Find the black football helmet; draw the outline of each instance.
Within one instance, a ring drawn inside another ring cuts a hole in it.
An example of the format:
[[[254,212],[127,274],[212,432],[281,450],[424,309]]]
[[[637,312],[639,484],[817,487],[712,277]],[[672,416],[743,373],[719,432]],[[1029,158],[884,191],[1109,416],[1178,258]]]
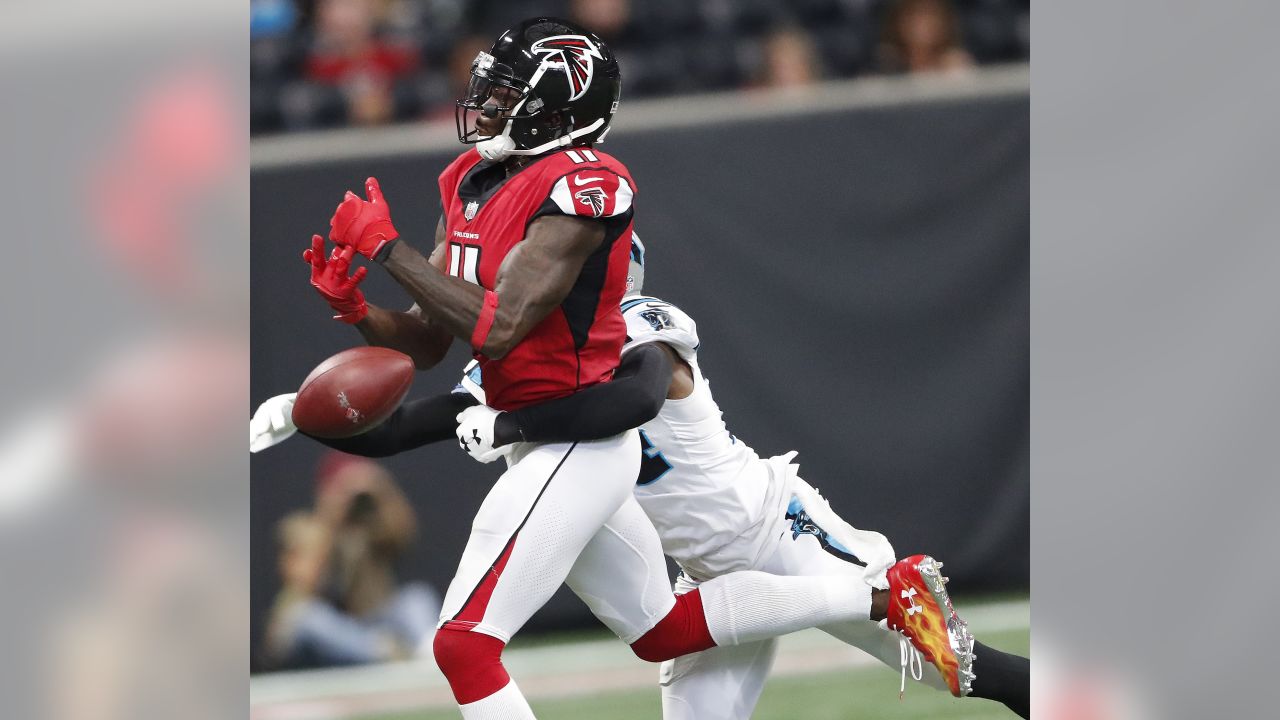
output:
[[[556,18],[541,17],[530,19],[503,33],[489,51],[479,53],[471,68],[471,78],[464,97],[457,101],[455,113],[459,141],[475,145],[484,158],[497,161],[511,155],[538,155],[562,147],[591,145],[604,139],[620,98],[621,74],[614,54],[598,36],[573,23]],[[487,117],[508,116],[502,131],[494,137],[479,136],[472,113],[484,113]],[[510,88],[515,93],[506,93],[501,105],[490,102],[495,86]],[[560,112],[559,123],[552,123],[551,115]]]

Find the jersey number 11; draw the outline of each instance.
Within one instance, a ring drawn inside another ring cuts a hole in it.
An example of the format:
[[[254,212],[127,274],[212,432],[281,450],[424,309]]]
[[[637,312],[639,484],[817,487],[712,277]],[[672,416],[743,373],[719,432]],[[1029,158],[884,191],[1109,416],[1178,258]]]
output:
[[[480,285],[477,274],[481,248],[478,246],[449,242],[449,275],[461,278],[473,284]]]

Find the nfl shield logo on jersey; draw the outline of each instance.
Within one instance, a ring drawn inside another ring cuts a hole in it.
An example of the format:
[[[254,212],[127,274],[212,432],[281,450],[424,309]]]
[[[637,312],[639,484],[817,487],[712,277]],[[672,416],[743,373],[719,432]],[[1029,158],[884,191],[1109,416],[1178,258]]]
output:
[[[478,201],[472,201],[467,203],[464,210],[464,216],[467,221],[472,221],[478,210]]]

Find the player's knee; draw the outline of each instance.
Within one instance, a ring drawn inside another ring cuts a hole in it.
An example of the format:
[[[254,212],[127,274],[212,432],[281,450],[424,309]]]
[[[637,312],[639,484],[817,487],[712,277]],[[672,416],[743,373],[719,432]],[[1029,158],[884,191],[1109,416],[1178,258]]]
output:
[[[441,628],[436,632],[433,644],[434,657],[438,666],[448,681],[459,704],[471,703],[489,696],[506,686],[510,679],[501,663],[501,654],[505,644],[501,640],[478,632]]]
[[[714,647],[716,643],[711,636],[704,616],[699,592],[695,590],[678,597],[674,606],[654,627],[630,645],[636,656],[648,662],[661,662]]]
[[[659,663],[672,659],[669,655],[669,651],[663,642],[656,641],[653,637],[653,631],[651,631],[632,643],[630,647],[638,658],[646,662]]]
[[[441,628],[436,632],[433,643],[433,651],[438,666],[446,677],[472,672],[479,667],[501,664],[501,654],[504,644],[496,638],[481,633],[445,628]]]

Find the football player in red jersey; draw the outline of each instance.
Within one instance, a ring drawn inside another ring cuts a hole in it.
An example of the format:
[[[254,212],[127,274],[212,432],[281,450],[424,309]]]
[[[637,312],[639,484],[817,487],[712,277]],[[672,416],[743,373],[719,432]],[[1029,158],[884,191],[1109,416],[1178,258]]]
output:
[[[367,200],[349,192],[332,218],[330,238],[339,246],[327,263],[319,235],[304,256],[312,265],[312,282],[345,322],[354,323],[369,343],[403,350],[424,370],[442,359],[455,336],[469,342],[483,369],[489,406],[510,412],[607,382],[618,365],[626,328],[618,305],[626,289],[635,185],[624,165],[593,146],[607,133],[620,95],[620,73],[612,52],[597,36],[565,21],[536,17],[503,34],[489,52],[479,53],[458,112],[459,139],[476,147],[464,153],[439,176],[443,211],[430,258],[401,242],[376,179],[366,183]],[[564,581],[602,621],[644,659],[658,661],[720,645],[748,642],[830,622],[868,619],[873,609],[872,585],[844,577],[779,577],[760,572],[727,573],[678,598],[671,593],[657,533],[631,494],[642,458],[635,430],[591,442],[521,442],[508,455],[508,467],[479,508],[461,563],[446,595],[434,652],[466,720],[533,718],[527,703],[500,663],[502,647]],[[380,263],[417,303],[406,313],[369,306],[356,288],[364,269],[347,273],[354,252]],[[888,594],[880,592],[873,600],[884,613]]]

